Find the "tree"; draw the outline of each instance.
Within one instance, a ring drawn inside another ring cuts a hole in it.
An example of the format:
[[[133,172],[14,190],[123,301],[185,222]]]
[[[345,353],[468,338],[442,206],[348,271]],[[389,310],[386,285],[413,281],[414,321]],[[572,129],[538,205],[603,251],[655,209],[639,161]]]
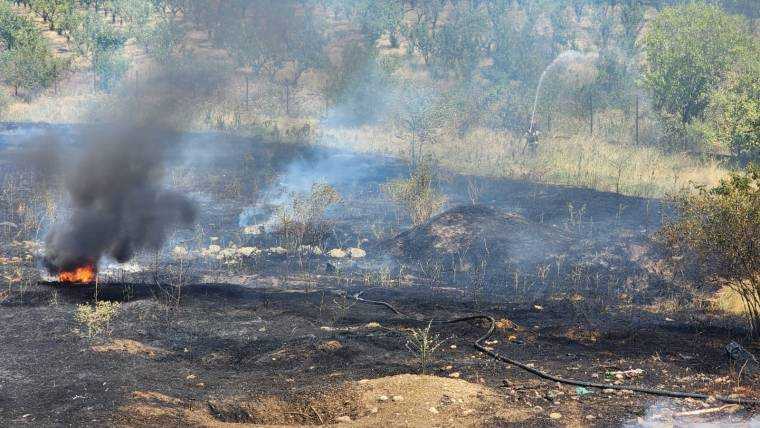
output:
[[[54,57],[45,40],[39,35],[34,27],[25,26],[13,35],[13,48],[0,52],[0,75],[5,82],[14,88],[14,95],[19,96],[21,91],[25,91],[25,96],[29,98],[32,92],[49,87],[58,77],[64,67],[63,61]]]
[[[714,92],[711,101],[710,107],[716,141],[726,147],[730,147],[735,154],[747,160],[752,159],[756,160],[760,159],[760,60],[758,58],[759,53],[752,56],[746,61],[734,69],[729,75],[720,90]]]
[[[695,3],[687,5],[665,8],[652,22],[643,39],[642,44],[646,59],[644,74],[644,84],[652,92],[654,105],[666,119],[676,119],[684,129],[694,118],[701,116],[708,105],[713,91],[717,88],[731,66],[746,55],[753,40],[742,17],[728,15],[716,6]]]

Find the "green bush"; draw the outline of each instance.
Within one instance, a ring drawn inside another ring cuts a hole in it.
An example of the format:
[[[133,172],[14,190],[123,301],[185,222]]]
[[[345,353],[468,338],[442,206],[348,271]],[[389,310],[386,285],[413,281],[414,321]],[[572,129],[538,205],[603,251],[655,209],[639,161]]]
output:
[[[732,174],[730,178],[722,181],[720,185],[711,189],[697,188],[695,193],[684,194],[677,201],[678,217],[664,226],[661,233],[667,246],[676,256],[698,270],[699,276],[723,283],[739,294],[746,305],[749,325],[753,335],[760,335],[760,168],[751,165],[745,172]]]

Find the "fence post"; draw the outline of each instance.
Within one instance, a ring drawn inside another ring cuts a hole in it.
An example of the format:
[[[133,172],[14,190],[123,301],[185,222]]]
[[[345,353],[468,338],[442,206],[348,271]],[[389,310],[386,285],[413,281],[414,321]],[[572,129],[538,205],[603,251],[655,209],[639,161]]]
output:
[[[592,94],[593,93],[589,92],[589,116],[590,120],[589,124],[590,128],[590,135],[593,136],[594,132],[594,118],[593,99]]]
[[[640,109],[639,100],[639,96],[640,95],[636,94],[635,103],[635,141],[636,145],[639,145],[639,107]]]

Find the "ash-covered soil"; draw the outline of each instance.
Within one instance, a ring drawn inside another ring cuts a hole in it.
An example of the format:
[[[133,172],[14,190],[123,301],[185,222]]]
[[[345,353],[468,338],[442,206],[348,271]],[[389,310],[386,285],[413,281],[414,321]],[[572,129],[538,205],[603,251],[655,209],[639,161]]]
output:
[[[179,307],[165,303],[154,285],[107,285],[98,290],[100,299],[122,302],[122,312],[112,321],[109,335],[90,340],[77,335],[72,315],[75,305],[86,301],[94,289],[38,286],[2,304],[2,386],[0,390],[0,421],[5,426],[104,426],[155,426],[239,422],[277,424],[332,423],[344,416],[363,426],[376,426],[383,418],[392,426],[419,426],[419,414],[393,419],[414,392],[405,387],[386,392],[361,393],[368,380],[419,372],[418,360],[407,351],[405,329],[425,326],[425,322],[399,318],[381,307],[343,299],[363,287],[328,289],[329,278],[320,278],[327,283],[314,292],[216,284],[186,286]],[[454,291],[413,288],[396,290],[374,289],[366,297],[385,300],[416,317],[441,319],[484,311],[504,321],[489,345],[500,352],[568,378],[619,381],[612,373],[641,369],[623,377],[625,382],[715,394],[756,395],[757,377],[743,376],[740,385],[722,349],[728,339],[741,340],[741,333],[709,318],[667,319],[660,315],[637,311],[584,312],[583,303],[561,300],[542,301],[540,310],[533,304],[493,303],[475,307]],[[442,396],[417,407],[417,413],[440,415],[442,425],[486,425],[618,425],[645,415],[655,405],[683,411],[705,408],[701,401],[669,400],[643,395],[585,391],[541,381],[522,371],[485,358],[473,349],[470,343],[482,333],[483,325],[463,324],[431,329],[445,341],[428,369],[429,375],[464,381],[497,397],[501,406],[494,405],[494,398],[458,403]],[[746,418],[748,411],[730,408],[732,419]],[[435,384],[416,394],[441,394]],[[726,418],[723,412],[707,416]]]
[[[419,359],[410,349],[410,328],[424,329],[430,321],[483,312],[496,317],[499,328],[488,347],[552,373],[570,378],[623,383],[715,394],[758,397],[758,373],[751,367],[739,367],[727,357],[724,346],[734,340],[756,353],[740,320],[712,312],[703,297],[714,290],[684,285],[686,273],[669,268],[652,237],[668,210],[666,202],[544,184],[442,173],[440,185],[448,200],[444,213],[415,228],[381,190],[384,182],[407,175],[409,167],[396,159],[220,134],[186,134],[165,173],[165,186],[188,193],[197,203],[200,215],[195,227],[174,233],[164,251],[142,254],[124,266],[103,261],[99,287],[39,285],[45,233],[51,223],[66,216],[67,204],[58,192],[66,169],[47,175],[34,172],[35,146],[48,143],[41,135],[52,130],[63,143],[62,157],[76,156],[78,127],[5,126],[0,134],[0,338],[0,426],[215,426],[235,423],[292,425],[342,423],[364,426],[613,426],[680,421],[747,421],[757,409],[641,395],[578,389],[544,382],[521,370],[488,359],[471,347],[485,327],[477,324],[431,325],[431,335],[442,340],[423,377]],[[292,202],[294,194],[308,192],[314,183],[327,183],[341,195],[341,202],[329,208],[316,231],[283,232],[277,210]],[[76,311],[98,299],[122,304],[104,330],[89,338]],[[352,296],[363,289],[371,299],[388,301],[415,319],[397,316],[382,307],[357,302]]]

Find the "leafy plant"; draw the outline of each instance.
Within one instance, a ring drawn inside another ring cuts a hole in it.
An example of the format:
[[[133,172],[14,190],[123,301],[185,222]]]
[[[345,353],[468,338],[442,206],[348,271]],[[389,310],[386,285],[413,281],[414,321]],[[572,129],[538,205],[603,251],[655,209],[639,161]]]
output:
[[[679,217],[665,225],[661,233],[668,248],[696,269],[699,276],[705,276],[716,282],[722,282],[740,295],[746,305],[749,327],[755,336],[760,335],[760,255],[760,168],[751,165],[745,172],[732,174],[729,179],[722,181],[720,185],[712,189],[698,188],[696,194],[688,193],[681,196],[677,206]]]

